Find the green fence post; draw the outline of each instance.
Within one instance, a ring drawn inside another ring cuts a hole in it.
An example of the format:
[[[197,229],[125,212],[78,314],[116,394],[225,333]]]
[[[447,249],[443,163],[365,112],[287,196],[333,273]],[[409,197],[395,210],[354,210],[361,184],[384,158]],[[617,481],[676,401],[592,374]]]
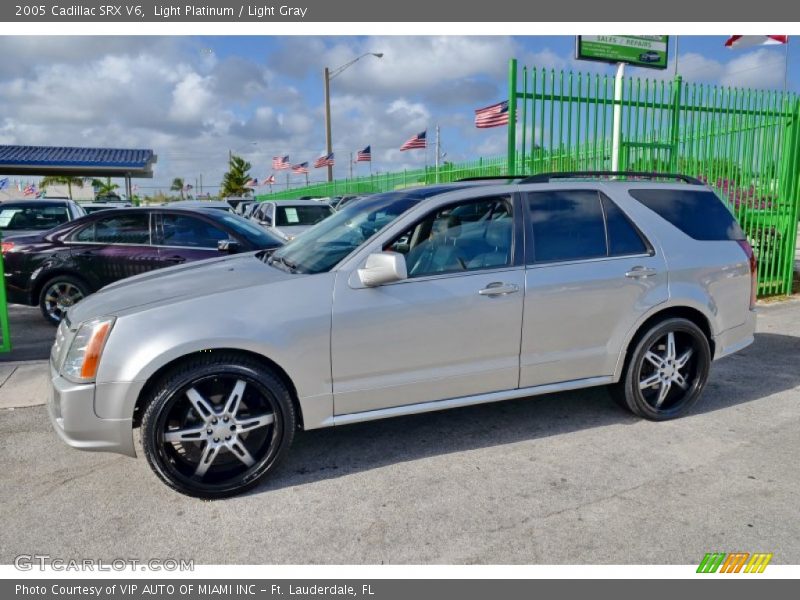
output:
[[[670,138],[669,142],[671,146],[669,163],[671,172],[678,173],[678,155],[679,143],[680,121],[682,102],[682,76],[677,74],[673,80],[671,122]]]
[[[787,201],[792,203],[788,208],[788,234],[789,238],[785,243],[784,286],[784,293],[791,295],[794,271],[794,260],[796,249],[798,226],[798,218],[800,218],[800,170],[798,166],[800,162],[800,101],[795,101],[789,128],[790,132],[787,137],[790,141],[791,146],[788,152],[784,151],[784,171],[787,177],[786,188],[788,196]]]
[[[517,97],[517,60],[512,58],[509,62],[508,82],[509,86],[508,99],[508,108],[509,118],[508,122],[507,151],[507,156],[508,174],[516,174],[516,119]]]

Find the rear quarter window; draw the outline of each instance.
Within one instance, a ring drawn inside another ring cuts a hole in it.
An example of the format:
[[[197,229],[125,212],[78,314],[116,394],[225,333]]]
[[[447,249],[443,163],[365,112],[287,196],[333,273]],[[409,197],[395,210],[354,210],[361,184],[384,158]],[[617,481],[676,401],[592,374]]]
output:
[[[743,240],[745,236],[732,214],[720,199],[712,191],[704,190],[654,189],[631,189],[628,193],[642,204],[653,211],[689,236],[696,240],[706,241]]]

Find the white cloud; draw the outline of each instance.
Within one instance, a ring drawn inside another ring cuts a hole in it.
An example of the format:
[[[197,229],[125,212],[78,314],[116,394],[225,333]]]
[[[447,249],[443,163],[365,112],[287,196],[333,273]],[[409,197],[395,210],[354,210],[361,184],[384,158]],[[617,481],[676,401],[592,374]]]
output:
[[[278,49],[263,55],[211,53],[202,40],[185,37],[0,37],[0,53],[11,58],[0,65],[0,143],[140,147],[153,148],[159,156],[154,182],[139,182],[143,191],[151,185],[165,187],[176,175],[191,180],[203,173],[204,184],[218,185],[230,150],[252,161],[254,177],[267,176],[272,155],[288,152],[295,163],[319,157],[325,144],[322,100],[322,67],[343,65],[366,52],[384,52],[384,58],[365,57],[332,81],[332,125],[337,177],[347,175],[349,153],[372,144],[376,171],[420,167],[433,152],[399,152],[399,146],[412,135],[427,127],[432,146],[435,124],[441,125],[443,144],[450,160],[466,160],[505,153],[505,129],[475,130],[472,110],[505,97],[508,57],[518,55],[521,64],[550,69],[571,69],[586,72],[610,72],[612,68],[598,63],[576,62],[571,53],[560,54],[547,48],[532,53],[512,38],[459,36],[292,37],[276,39]],[[680,56],[680,70],[686,80],[752,87],[780,87],[784,75],[781,50],[759,49],[730,54],[730,61],[714,61],[692,52]],[[647,72],[631,70],[631,75],[670,78],[673,71]],[[312,177],[322,178],[321,170],[312,172]]]
[[[191,72],[186,75],[177,83],[172,92],[172,103],[170,109],[170,116],[177,121],[184,122],[204,122],[211,118],[214,110],[219,107],[211,90],[210,78]]]

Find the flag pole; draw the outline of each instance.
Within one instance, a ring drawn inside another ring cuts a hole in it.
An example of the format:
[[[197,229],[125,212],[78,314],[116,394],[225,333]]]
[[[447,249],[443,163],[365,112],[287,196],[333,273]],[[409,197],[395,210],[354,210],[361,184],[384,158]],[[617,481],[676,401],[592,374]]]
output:
[[[784,95],[788,90],[788,72],[789,50],[789,43],[788,36],[785,45],[784,43],[785,48],[784,65]]]
[[[351,150],[350,155],[350,179],[352,182],[353,178],[353,163],[354,165],[353,157],[353,153]]]
[[[676,35],[675,38],[675,76],[679,75],[678,74],[679,49],[679,37],[681,36]]]
[[[435,159],[435,182],[439,184],[440,151],[440,128],[438,124],[436,126]]]

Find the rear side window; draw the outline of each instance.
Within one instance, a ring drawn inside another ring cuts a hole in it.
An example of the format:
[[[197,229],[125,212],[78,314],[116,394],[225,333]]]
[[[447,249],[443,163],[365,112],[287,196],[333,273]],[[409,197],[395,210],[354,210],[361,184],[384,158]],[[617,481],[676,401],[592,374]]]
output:
[[[723,203],[713,192],[705,190],[649,189],[633,189],[629,191],[631,196],[692,238],[701,241],[744,240],[745,236],[731,213]]]
[[[145,213],[118,215],[98,219],[80,231],[73,237],[73,241],[113,244],[128,244],[145,245],[150,243],[149,214]]]
[[[534,261],[539,262],[567,261],[602,257],[607,256],[606,235],[600,196],[595,190],[566,190],[564,191],[538,192],[528,194],[528,200],[533,231]]]
[[[619,256],[639,254],[645,254],[650,250],[638,230],[618,206],[605,195],[601,194],[603,207],[605,214],[608,234],[609,256]]]

